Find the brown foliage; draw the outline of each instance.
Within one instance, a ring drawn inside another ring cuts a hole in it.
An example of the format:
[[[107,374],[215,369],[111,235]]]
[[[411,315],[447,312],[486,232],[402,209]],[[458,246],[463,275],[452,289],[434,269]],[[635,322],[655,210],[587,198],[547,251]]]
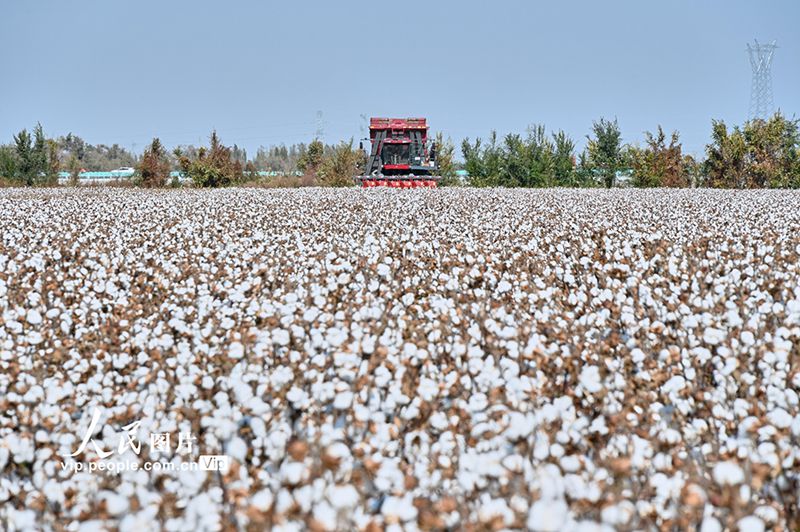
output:
[[[161,143],[159,138],[154,138],[151,144],[145,150],[140,163],[137,168],[138,178],[143,186],[150,188],[159,187],[164,187],[168,182],[170,171],[170,163],[166,151]]]

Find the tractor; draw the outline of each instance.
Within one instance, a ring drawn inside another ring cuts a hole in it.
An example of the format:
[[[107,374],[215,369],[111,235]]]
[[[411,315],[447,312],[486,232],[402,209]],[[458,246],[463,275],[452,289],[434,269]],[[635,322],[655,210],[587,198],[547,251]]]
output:
[[[357,176],[357,180],[363,188],[376,187],[413,188],[424,187],[436,187],[440,177],[436,175],[438,168],[436,162],[436,143],[429,139],[426,118],[371,118],[369,129],[371,149],[367,159],[364,175]]]

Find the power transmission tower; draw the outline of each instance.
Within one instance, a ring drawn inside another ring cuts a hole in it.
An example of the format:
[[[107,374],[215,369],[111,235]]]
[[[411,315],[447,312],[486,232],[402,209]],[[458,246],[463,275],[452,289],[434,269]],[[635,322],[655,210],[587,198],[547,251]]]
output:
[[[749,119],[768,119],[774,111],[774,103],[772,83],[772,62],[777,45],[775,40],[768,44],[761,44],[755,39],[755,45],[748,44],[747,49],[753,73],[752,75],[751,96],[749,114]]]
[[[315,138],[323,142],[324,144],[324,126],[323,113],[320,109],[316,114],[316,129]]]

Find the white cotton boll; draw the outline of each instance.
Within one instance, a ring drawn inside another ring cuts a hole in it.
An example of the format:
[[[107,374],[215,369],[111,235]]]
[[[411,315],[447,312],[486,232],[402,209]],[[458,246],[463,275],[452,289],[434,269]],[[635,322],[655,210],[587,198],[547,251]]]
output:
[[[113,492],[103,492],[101,496],[105,502],[108,513],[113,516],[118,516],[126,513],[129,507],[129,502],[128,498]]]
[[[511,441],[515,441],[521,439],[526,438],[532,433],[535,428],[536,423],[535,418],[531,415],[525,415],[519,412],[510,412],[508,419],[508,425],[504,433],[507,438]]]
[[[11,432],[6,438],[6,442],[15,463],[33,462],[35,449],[33,439],[29,437],[21,437]]]
[[[722,526],[719,521],[715,518],[711,516],[706,516],[701,525],[700,532],[722,532]]]
[[[291,485],[296,485],[303,481],[307,476],[308,472],[304,464],[300,462],[286,461],[281,466],[279,472],[279,476],[284,483]]]
[[[4,446],[0,446],[0,472],[4,469],[8,462],[11,453],[8,448]]]
[[[270,380],[273,386],[278,389],[281,389],[293,380],[294,380],[294,373],[290,367],[284,366],[278,366],[273,372],[270,377]]]
[[[768,419],[771,424],[780,429],[785,429],[790,427],[792,423],[793,418],[787,411],[782,408],[776,408],[768,413],[767,416]]]
[[[114,296],[115,298],[118,293],[118,289],[116,285],[112,282],[110,282],[110,281],[106,283],[105,288],[105,293],[109,296],[113,298]]]
[[[765,524],[759,517],[753,516],[748,516],[741,519],[737,522],[738,528],[740,532],[764,532],[765,528]]]
[[[325,454],[332,458],[339,460],[343,460],[351,456],[350,450],[348,446],[341,442],[335,442],[326,448]]]
[[[419,406],[415,403],[413,403],[402,410],[401,418],[408,421],[414,419],[419,415],[420,411]]]
[[[308,394],[303,390],[295,386],[290,389],[286,396],[287,400],[289,400],[296,409],[302,409],[309,400]]]
[[[486,523],[492,522],[495,518],[500,518],[501,522],[506,526],[510,526],[513,522],[515,517],[513,512],[508,506],[505,500],[501,499],[492,499],[482,504],[478,511],[478,518],[481,522]]]
[[[247,445],[244,440],[237,436],[235,436],[230,440],[225,448],[226,454],[235,459],[240,463],[244,463],[245,458],[247,454],[248,449]]]
[[[402,497],[390,496],[385,499],[381,508],[381,512],[388,522],[407,522],[416,519],[418,511],[413,504],[413,499],[410,493]]]
[[[564,472],[573,473],[577,472],[581,468],[581,464],[580,460],[577,456],[573,455],[569,455],[561,458],[560,461],[561,468]]]
[[[569,509],[565,501],[559,499],[553,500],[546,500],[540,499],[533,504],[530,509],[527,520],[527,526],[529,530],[537,532],[556,532],[561,530],[567,521]]]
[[[328,330],[326,335],[326,339],[329,345],[333,347],[339,347],[347,340],[348,336],[348,331],[335,327]]]
[[[501,462],[504,467],[510,471],[517,473],[522,472],[524,467],[524,461],[523,457],[517,454],[505,456]]]
[[[686,381],[681,375],[677,375],[670,378],[661,388],[662,392],[666,394],[676,394],[682,390],[685,387]]]
[[[326,496],[329,502],[336,508],[340,510],[349,510],[355,508],[359,501],[359,495],[357,490],[351,485],[342,485],[340,486],[329,486],[327,490]]]
[[[770,506],[763,505],[755,508],[754,514],[759,518],[766,524],[773,525],[777,523],[779,518],[779,513],[774,507]]]
[[[48,502],[58,504],[64,504],[65,500],[64,489],[56,479],[51,479],[46,482],[42,489],[42,492]],[[0,457],[0,471],[3,469],[4,465],[2,460]],[[5,498],[0,494],[0,501],[5,500]]]
[[[468,409],[472,412],[482,412],[487,408],[489,403],[488,399],[486,395],[482,393],[478,393],[471,396],[468,402]]]
[[[716,482],[721,485],[737,485],[744,481],[744,472],[738,464],[733,462],[727,461],[729,462],[721,462],[716,464],[713,470],[713,477]]]
[[[441,431],[445,430],[449,426],[449,422],[447,417],[445,413],[439,412],[435,412],[429,419],[431,426],[435,429]]]
[[[352,404],[354,398],[354,394],[350,391],[344,391],[338,393],[335,397],[333,404],[333,407],[338,410],[345,410],[349,408]]]
[[[9,522],[13,524],[13,527],[20,531],[31,531],[37,529],[37,518],[36,513],[32,510],[17,510],[12,507],[8,510]]]
[[[588,393],[593,394],[600,392],[603,389],[598,366],[585,366],[582,370],[579,379],[580,384]]]
[[[712,358],[712,354],[707,348],[703,347],[696,347],[690,351],[700,364],[704,364]]]
[[[272,506],[274,499],[273,493],[268,489],[263,489],[258,492],[252,497],[251,501],[251,505],[257,509],[264,512],[268,511]]]
[[[631,358],[634,363],[639,364],[640,364],[645,360],[646,356],[644,352],[640,349],[636,348],[631,351]]]
[[[258,417],[252,417],[249,422],[249,424],[254,436],[258,438],[266,438],[267,434],[266,424],[262,418]]]
[[[439,387],[436,381],[426,377],[423,377],[420,382],[417,392],[424,401],[431,401],[435,399],[439,392]]]
[[[744,331],[740,334],[740,338],[742,342],[745,346],[750,346],[754,345],[755,341],[755,337],[751,331]]]
[[[43,319],[41,315],[37,310],[33,309],[28,309],[26,316],[26,320],[28,324],[33,325],[38,325],[42,323]]]
[[[386,264],[382,263],[377,266],[377,271],[378,275],[384,278],[388,278],[389,277],[391,272],[391,268]]]
[[[290,341],[290,335],[289,331],[282,329],[276,329],[271,332],[272,340],[276,345],[282,346],[287,346]]]
[[[628,501],[623,501],[617,504],[608,506],[603,509],[601,513],[601,518],[604,523],[615,526],[619,526],[628,524],[635,514],[636,510],[634,505]]]
[[[337,527],[337,511],[327,503],[323,501],[314,505],[313,510],[313,519],[327,531],[334,531]]]
[[[244,354],[244,346],[239,342],[233,342],[230,346],[228,351],[229,357],[235,359],[239,359],[243,358]]]
[[[503,280],[498,283],[497,288],[498,293],[502,294],[508,292],[512,289],[512,284],[505,280]]]
[[[704,330],[703,337],[704,342],[710,345],[717,345],[723,342],[727,335],[725,331],[713,327],[709,327]]]

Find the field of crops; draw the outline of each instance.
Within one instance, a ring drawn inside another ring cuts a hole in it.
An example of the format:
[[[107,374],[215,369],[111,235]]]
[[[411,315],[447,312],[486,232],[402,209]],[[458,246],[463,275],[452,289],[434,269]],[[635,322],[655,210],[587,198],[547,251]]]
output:
[[[488,529],[579,530],[648,528],[722,530],[797,529],[800,491],[800,194],[786,191],[620,190],[281,190],[147,191],[112,189],[40,190],[0,190],[0,528],[143,529],[158,524],[166,530],[264,529]],[[226,455],[230,461],[226,471],[181,470],[204,455]]]

